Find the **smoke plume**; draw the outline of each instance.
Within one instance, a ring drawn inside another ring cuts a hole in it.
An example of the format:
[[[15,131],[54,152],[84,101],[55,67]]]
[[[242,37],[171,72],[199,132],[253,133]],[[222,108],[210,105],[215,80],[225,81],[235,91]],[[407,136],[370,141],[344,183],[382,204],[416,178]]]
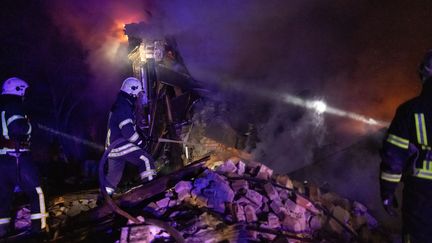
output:
[[[103,0],[87,1],[76,1],[56,0],[48,2],[47,6],[52,17],[54,23],[59,29],[61,34],[67,38],[73,38],[79,41],[87,54],[86,62],[92,75],[93,79],[90,85],[89,90],[94,96],[102,98],[113,97],[120,87],[121,82],[125,75],[130,75],[129,70],[127,38],[124,34],[124,25],[128,23],[139,21],[145,21],[148,17],[148,12],[146,9],[149,4],[145,1],[138,0],[116,1],[112,0],[108,1]]]
[[[425,26],[421,16],[426,14],[420,5],[403,6],[403,3],[393,3],[390,13],[386,4],[371,5],[365,2],[299,1],[191,1],[158,1],[152,9],[152,16],[147,23],[160,26],[166,35],[175,37],[181,54],[192,76],[201,81],[217,85],[222,89],[220,99],[231,101],[231,116],[241,116],[245,120],[258,120],[264,124],[256,154],[276,154],[272,164],[278,164],[287,154],[276,151],[286,151],[306,155],[301,161],[310,160],[312,152],[324,143],[340,146],[354,141],[363,135],[377,130],[372,127],[342,118],[325,117],[320,129],[310,129],[307,122],[311,115],[305,111],[299,119],[292,119],[293,108],[274,101],[274,97],[284,93],[295,95],[307,92],[310,99],[321,98],[334,107],[387,121],[391,119],[397,104],[414,95],[420,86],[416,76],[416,66],[424,50],[428,48],[426,40],[432,40],[431,35],[414,33],[412,29],[413,23]],[[267,98],[258,94],[261,89],[272,90]],[[323,142],[322,133],[332,134],[332,139]],[[398,23],[398,31],[392,26],[394,20]],[[403,12],[410,21],[400,19]],[[412,34],[417,35],[415,39],[408,38]],[[281,139],[270,139],[276,135]],[[284,171],[291,171],[289,165]],[[274,135],[282,129],[282,134]],[[385,11],[387,16],[380,18]],[[404,13],[408,7],[410,13]]]
[[[177,41],[179,50],[192,76],[198,80],[211,84],[217,84],[221,89],[221,99],[230,102],[231,120],[256,121],[260,123],[260,142],[254,152],[255,157],[281,173],[291,172],[313,163],[319,163],[309,168],[317,173],[307,175],[317,179],[319,184],[327,181],[335,191],[366,203],[375,212],[380,210],[378,188],[379,141],[363,146],[348,146],[369,137],[376,137],[377,130],[370,126],[343,118],[324,115],[317,120],[316,114],[276,102],[273,98],[285,93],[309,99],[321,98],[333,107],[386,121],[391,120],[397,105],[415,95],[420,88],[416,71],[421,58],[432,42],[432,32],[418,31],[429,29],[430,21],[428,16],[432,5],[418,2],[409,4],[401,1],[373,3],[369,1],[248,1],[199,1],[163,0],[156,3],[149,24],[154,22],[161,26],[167,35],[174,36]],[[355,183],[363,189],[356,195],[352,194]],[[262,97],[260,90],[270,90],[268,97]]]
[[[410,2],[398,0],[391,3],[364,1],[301,1],[259,0],[241,1],[219,0],[157,0],[151,5],[146,1],[51,1],[53,18],[64,34],[79,39],[89,53],[87,61],[93,72],[97,86],[111,86],[118,83],[117,75],[125,59],[124,46],[121,40],[121,24],[135,22],[145,22],[160,29],[160,34],[176,38],[180,53],[193,78],[211,85],[217,85],[221,90],[219,99],[229,102],[231,119],[247,122],[251,120],[260,124],[260,142],[253,154],[282,172],[289,172],[312,162],[316,151],[324,148],[335,151],[377,130],[354,121],[325,115],[318,117],[312,111],[302,111],[273,99],[284,93],[312,99],[321,98],[334,107],[386,121],[391,119],[398,104],[415,95],[420,87],[416,72],[419,61],[432,42],[432,32],[422,31],[430,28],[431,4],[420,1]],[[368,152],[360,159],[353,159],[351,163],[360,163],[365,160],[378,162],[377,152]],[[346,165],[350,150],[345,150],[343,162],[332,156],[332,161],[338,160],[337,164],[356,169],[356,166]],[[261,95],[260,89],[269,90],[267,97]],[[368,146],[371,151],[377,151],[378,145]],[[347,176],[356,172],[343,170]]]

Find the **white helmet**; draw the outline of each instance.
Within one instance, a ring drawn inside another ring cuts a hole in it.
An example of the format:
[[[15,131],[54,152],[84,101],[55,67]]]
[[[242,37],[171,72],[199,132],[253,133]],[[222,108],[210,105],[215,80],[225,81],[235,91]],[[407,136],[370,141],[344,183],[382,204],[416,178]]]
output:
[[[28,83],[21,79],[14,77],[8,79],[3,83],[2,88],[2,95],[5,94],[15,95],[20,96],[24,96],[25,94],[26,89],[29,87]]]
[[[123,82],[122,87],[121,85],[121,90],[135,97],[136,97],[139,92],[143,91],[143,88],[141,83],[137,78],[133,77],[127,77]]]

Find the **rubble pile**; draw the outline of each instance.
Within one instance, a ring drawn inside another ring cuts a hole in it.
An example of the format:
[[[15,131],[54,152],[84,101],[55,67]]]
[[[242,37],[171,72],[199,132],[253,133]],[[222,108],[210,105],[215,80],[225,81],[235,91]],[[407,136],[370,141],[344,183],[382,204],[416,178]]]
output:
[[[82,191],[78,193],[70,194],[66,194],[58,197],[54,197],[53,199],[49,201],[48,208],[49,215],[48,222],[50,229],[53,233],[53,237],[55,240],[58,234],[59,234],[58,229],[67,223],[67,220],[97,207],[98,190],[90,190],[88,191]]]
[[[360,203],[350,201],[330,192],[324,193],[317,186],[292,181],[288,176],[274,174],[271,169],[262,164],[254,162],[246,162],[235,158],[222,162],[214,163],[199,176],[193,179],[180,181],[172,188],[145,206],[144,210],[169,223],[184,237],[186,242],[219,242],[223,241],[234,242],[267,242],[282,239],[289,242],[306,242],[331,239],[339,242],[362,241],[380,242],[379,238],[385,237],[377,233],[378,223],[369,213],[366,207]],[[130,239],[122,242],[137,242],[166,241],[170,238],[166,231],[155,226],[143,225],[131,225],[123,228],[121,239]]]

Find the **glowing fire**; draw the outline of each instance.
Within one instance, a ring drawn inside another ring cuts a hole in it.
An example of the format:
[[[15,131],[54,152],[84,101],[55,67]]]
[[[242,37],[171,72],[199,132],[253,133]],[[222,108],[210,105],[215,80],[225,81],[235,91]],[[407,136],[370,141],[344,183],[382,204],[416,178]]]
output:
[[[127,65],[127,48],[128,38],[125,34],[124,30],[125,24],[137,22],[148,21],[149,15],[145,10],[149,7],[148,2],[143,0],[135,0],[113,1],[109,0],[77,1],[56,0],[51,2],[49,12],[52,16],[53,22],[57,24],[61,33],[69,38],[72,37],[76,39],[88,53],[86,58],[86,62],[94,77],[94,82],[101,82],[114,84],[119,78],[121,74],[123,65]]]
[[[125,24],[121,22],[117,22],[116,20],[114,27],[113,34],[116,39],[121,43],[126,43],[128,40],[128,36],[124,34],[126,33],[124,32],[125,28]]]

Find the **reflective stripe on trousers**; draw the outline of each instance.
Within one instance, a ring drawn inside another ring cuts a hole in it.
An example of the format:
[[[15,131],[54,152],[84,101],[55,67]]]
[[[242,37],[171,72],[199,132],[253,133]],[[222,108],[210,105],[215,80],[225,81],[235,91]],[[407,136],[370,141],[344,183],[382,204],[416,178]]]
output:
[[[9,223],[11,219],[12,218],[0,218],[0,225],[6,224],[10,224]]]
[[[38,214],[34,214],[34,217],[32,214],[32,219],[41,219],[41,229],[44,229],[46,226],[46,219],[48,216],[45,205],[44,195],[42,190],[41,187],[36,187],[36,190],[38,194],[39,198],[40,213]]]

